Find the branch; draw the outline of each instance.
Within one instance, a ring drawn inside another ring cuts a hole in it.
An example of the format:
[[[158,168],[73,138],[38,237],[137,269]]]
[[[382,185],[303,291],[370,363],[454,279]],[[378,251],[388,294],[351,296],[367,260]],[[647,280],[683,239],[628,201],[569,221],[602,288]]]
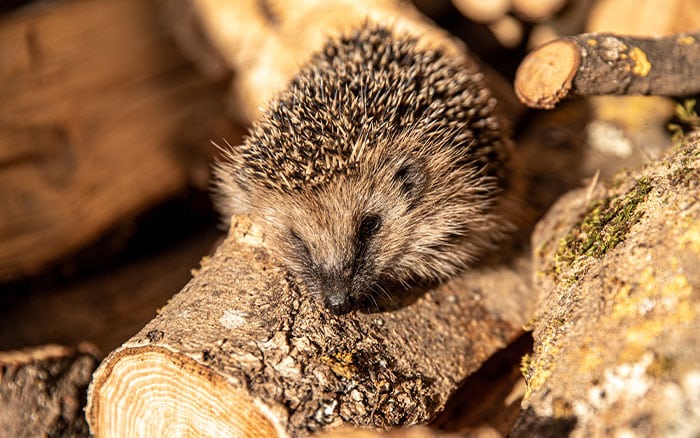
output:
[[[516,74],[515,91],[521,102],[533,108],[551,109],[562,99],[570,94],[583,95],[659,95],[680,96],[700,93],[700,76],[696,73],[700,65],[700,31],[659,38],[639,38],[605,34],[584,34],[555,40],[531,52],[522,62]]]

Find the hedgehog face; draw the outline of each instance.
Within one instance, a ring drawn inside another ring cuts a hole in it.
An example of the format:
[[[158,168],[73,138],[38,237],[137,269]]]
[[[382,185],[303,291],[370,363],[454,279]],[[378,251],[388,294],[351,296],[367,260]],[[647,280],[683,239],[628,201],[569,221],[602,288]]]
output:
[[[442,154],[415,141],[397,140],[389,144],[375,144],[373,151],[347,173],[338,175],[319,186],[291,193],[259,187],[248,193],[247,210],[263,220],[272,242],[285,264],[330,311],[339,314],[361,306],[376,305],[378,300],[391,300],[397,286],[404,288],[423,280],[435,281],[450,276],[471,262],[485,244],[482,231],[495,228],[495,222],[489,212],[492,207],[493,184],[483,177],[473,163],[457,160],[455,150],[445,149]]]
[[[376,303],[377,294],[385,295],[387,284],[406,280],[394,269],[401,263],[400,254],[408,249],[404,242],[397,240],[397,236],[410,235],[415,220],[410,213],[423,195],[427,182],[422,167],[415,163],[384,163],[392,169],[378,169],[373,178],[367,178],[361,169],[339,177],[322,186],[291,199],[294,208],[281,210],[271,205],[260,212],[271,227],[271,233],[288,267],[303,280],[310,292],[322,301],[328,309],[335,313],[344,313],[362,303]],[[291,203],[289,198],[277,202]]]

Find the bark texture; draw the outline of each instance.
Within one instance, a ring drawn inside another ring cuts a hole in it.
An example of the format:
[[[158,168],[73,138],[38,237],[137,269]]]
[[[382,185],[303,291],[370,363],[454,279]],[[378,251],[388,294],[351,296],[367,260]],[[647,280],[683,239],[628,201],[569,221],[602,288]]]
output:
[[[697,436],[700,432],[700,281],[700,202],[700,134],[694,133],[664,159],[638,172],[621,174],[607,186],[578,190],[562,198],[538,226],[533,237],[536,285],[541,291],[538,309],[534,322],[535,354],[525,362],[527,389],[520,419],[512,436],[560,436],[571,432],[575,436]]]
[[[657,95],[680,96],[700,93],[700,80],[695,72],[700,64],[700,33],[694,32],[658,38],[639,38],[608,34],[582,34],[553,41],[530,53],[522,62],[516,75],[515,90],[521,102],[533,108],[550,109],[569,94],[582,95]]]
[[[159,25],[155,8],[151,3],[137,0],[55,2],[28,7],[0,17],[0,164],[0,281],[4,282],[34,273],[93,241],[104,232],[140,211],[181,191],[203,172],[206,186],[207,161],[212,151],[199,149],[189,142],[211,135],[210,123],[221,119],[222,107],[217,96],[218,89],[191,70],[163,27]]]
[[[3,436],[13,437],[32,436],[88,436],[88,430],[83,411],[85,404],[85,392],[97,362],[90,350],[95,347],[84,345],[80,351],[56,345],[48,345],[25,350],[0,352],[0,426]]]
[[[528,311],[530,291],[520,273],[528,270],[524,262],[470,272],[439,288],[407,297],[396,309],[379,313],[354,313],[337,317],[328,314],[283,271],[265,247],[264,238],[247,219],[235,217],[229,237],[211,258],[205,260],[193,280],[160,311],[159,316],[107,358],[96,373],[89,394],[88,417],[92,432],[98,436],[127,436],[134,433],[158,434],[212,427],[232,433],[271,434],[299,436],[348,424],[378,428],[425,423],[440,411],[450,393],[489,356],[519,335]]]

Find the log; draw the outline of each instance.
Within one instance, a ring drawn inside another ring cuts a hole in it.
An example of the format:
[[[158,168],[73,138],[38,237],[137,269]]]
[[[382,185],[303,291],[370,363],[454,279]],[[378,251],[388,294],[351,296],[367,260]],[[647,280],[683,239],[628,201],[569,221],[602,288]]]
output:
[[[277,0],[227,0],[162,0],[163,15],[181,46],[207,75],[218,79],[232,75],[230,96],[228,100],[229,116],[243,122],[252,122],[271,97],[285,86],[296,73],[329,38],[347,33],[369,21],[390,24],[400,32],[417,36],[423,46],[440,49],[452,56],[462,60],[465,68],[478,62],[468,51],[462,42],[431,23],[409,3],[397,0],[337,0],[322,2],[311,0],[288,2]],[[507,120],[514,121],[522,114],[523,109],[513,94],[511,86],[499,75],[487,68],[482,68],[486,81],[498,102],[498,108]]]
[[[593,2],[586,27],[587,32],[611,32],[619,34],[638,36],[665,36],[697,30],[700,19],[700,4],[695,0],[600,0]]]
[[[203,255],[210,252],[221,235],[213,229],[201,231],[165,248],[140,254],[132,259],[70,282],[56,285],[44,279],[33,284],[29,282],[13,285],[0,302],[0,350],[18,349],[28,345],[39,345],[51,343],[74,345],[84,341],[94,344],[105,355],[128,339],[156,315],[156,310],[160,307],[191,278],[190,270]],[[193,213],[181,210],[182,215]],[[168,220],[161,216],[160,221]]]
[[[222,108],[217,87],[190,68],[164,28],[159,25],[156,10],[152,3],[138,0],[82,1],[57,1],[24,8],[0,17],[0,134],[0,282],[12,280],[35,273],[96,239],[106,231],[148,207],[183,191],[206,164],[211,151],[201,151],[189,141],[207,130],[210,121],[221,120]]]
[[[531,292],[527,282],[528,262],[521,260],[473,270],[437,288],[410,296],[381,313],[372,309],[340,316],[331,315],[293,280],[268,250],[258,227],[244,217],[233,217],[229,236],[210,259],[205,259],[195,277],[141,331],[107,357],[96,372],[89,390],[87,415],[92,433],[98,436],[155,436],[214,431],[231,436],[300,436],[345,425],[357,425],[381,429],[427,422],[440,411],[450,393],[489,356],[515,339],[530,314]]]
[[[548,19],[566,6],[569,1],[567,0],[512,0],[512,6],[515,12],[530,21],[543,21]]]
[[[522,103],[533,108],[551,109],[562,99],[570,94],[583,95],[658,95],[677,96],[692,95],[700,92],[700,79],[695,71],[700,64],[700,32],[684,33],[662,38],[636,38],[605,33],[601,34],[583,34],[555,40],[528,54],[519,67],[515,79],[515,92]]]
[[[22,350],[0,352],[0,426],[3,436],[88,436],[87,424],[83,412],[86,390],[97,361],[94,356],[94,347],[84,343],[77,349],[54,345],[48,345]]]
[[[611,181],[566,193],[552,208],[533,232],[534,281],[540,294],[537,315],[533,320],[535,352],[522,363],[527,385],[521,415],[510,437],[552,436],[700,436],[700,412],[697,408],[700,397],[700,250],[700,152],[700,131],[687,134],[664,158],[638,170],[621,172]]]

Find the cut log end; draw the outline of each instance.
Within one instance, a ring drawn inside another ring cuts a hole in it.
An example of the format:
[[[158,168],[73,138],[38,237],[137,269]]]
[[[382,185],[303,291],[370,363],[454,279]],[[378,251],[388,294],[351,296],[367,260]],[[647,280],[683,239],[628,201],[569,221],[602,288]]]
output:
[[[567,40],[557,40],[543,46],[529,54],[523,61],[517,71],[514,85],[516,94],[522,103],[530,107],[540,109],[551,109],[562,99],[566,96],[571,88],[573,79],[580,65],[580,54],[576,44]]]
[[[255,402],[246,392],[229,384],[224,378],[191,359],[163,348],[145,347],[131,350],[113,362],[113,366],[102,368],[94,375],[87,414],[93,427],[92,432],[95,436],[179,436],[206,431],[214,431],[222,436],[270,437],[284,436],[265,412],[263,405]]]

